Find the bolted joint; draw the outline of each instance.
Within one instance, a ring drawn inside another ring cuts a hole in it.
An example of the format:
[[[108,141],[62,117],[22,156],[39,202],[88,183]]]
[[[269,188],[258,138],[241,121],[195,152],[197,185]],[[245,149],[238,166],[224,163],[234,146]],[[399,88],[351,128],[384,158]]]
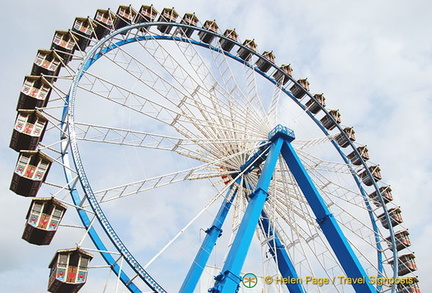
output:
[[[334,217],[332,213],[328,213],[330,214],[327,214],[323,217],[319,219],[316,219],[317,223],[320,225],[324,223],[326,221],[331,217],[333,218]]]
[[[208,290],[208,292],[215,293],[220,293],[220,284],[226,282],[227,279],[230,279],[233,283],[237,284],[237,288],[235,292],[238,292],[239,288],[239,285],[242,279],[241,277],[235,274],[228,270],[225,271],[214,277],[215,281],[216,281],[216,285]]]
[[[264,193],[266,197],[266,201],[267,200],[269,196],[268,192],[267,192],[264,190],[260,188],[257,189],[253,192],[248,195],[249,198],[251,199],[257,195],[259,193]]]
[[[208,292],[213,293],[220,293],[221,291],[215,287],[211,288],[208,290]]]
[[[214,231],[218,231],[219,233],[218,237],[220,237],[222,234],[223,230],[218,227],[217,228],[214,224],[213,226],[205,230],[205,233],[208,234],[209,234]]]

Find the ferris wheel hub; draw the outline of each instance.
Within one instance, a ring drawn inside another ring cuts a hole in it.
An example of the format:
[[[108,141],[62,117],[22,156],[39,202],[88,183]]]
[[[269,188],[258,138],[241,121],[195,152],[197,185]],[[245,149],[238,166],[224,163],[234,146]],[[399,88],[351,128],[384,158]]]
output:
[[[294,140],[295,138],[295,134],[293,130],[287,127],[280,124],[279,124],[271,131],[270,132],[268,136],[269,141],[273,142],[277,140],[278,138],[282,137],[286,139],[286,140],[290,142]]]

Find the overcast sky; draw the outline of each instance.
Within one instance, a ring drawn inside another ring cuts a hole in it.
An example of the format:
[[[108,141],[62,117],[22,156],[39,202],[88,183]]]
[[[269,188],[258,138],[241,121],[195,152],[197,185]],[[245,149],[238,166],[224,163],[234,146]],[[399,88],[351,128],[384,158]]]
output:
[[[160,10],[164,7],[175,7],[180,13],[195,12],[201,20],[214,18],[222,28],[235,28],[242,38],[254,38],[259,45],[259,51],[273,50],[277,58],[275,63],[292,63],[295,76],[308,78],[311,83],[311,93],[325,93],[329,107],[341,110],[343,123],[355,127],[358,140],[367,145],[373,161],[380,164],[385,181],[392,186],[395,200],[401,207],[406,227],[409,227],[419,269],[418,273],[423,293],[432,287],[430,253],[432,234],[432,162],[430,153],[431,145],[432,119],[430,113],[432,109],[432,39],[430,31],[432,27],[432,2],[424,0],[412,1],[393,0],[373,1],[314,0],[310,1],[273,0],[259,1],[254,0],[206,1],[193,0],[169,1],[163,0],[152,3]],[[15,108],[24,75],[29,74],[36,53],[39,48],[48,48],[55,30],[68,30],[76,16],[93,16],[97,8],[110,8],[116,11],[118,4],[131,4],[136,8],[148,3],[130,0],[126,3],[111,0],[73,1],[24,0],[4,2],[0,30],[3,37],[0,49],[0,87],[3,91],[0,120],[0,169],[1,173],[0,220],[1,233],[0,256],[0,292],[43,292],[46,287],[46,276],[35,276],[35,274],[48,274],[48,259],[41,264],[39,254],[52,253],[47,248],[35,249],[20,239],[29,202],[8,190],[17,154],[8,147],[13,124],[16,113]]]

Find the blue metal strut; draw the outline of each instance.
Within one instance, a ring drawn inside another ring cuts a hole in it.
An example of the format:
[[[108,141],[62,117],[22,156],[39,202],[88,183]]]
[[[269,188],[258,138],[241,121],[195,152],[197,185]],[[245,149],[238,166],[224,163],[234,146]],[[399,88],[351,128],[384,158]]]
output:
[[[268,195],[267,191],[270,184],[275,167],[279,157],[284,140],[278,138],[272,145],[264,165],[263,170],[257,184],[255,191],[250,196],[250,200],[230,250],[221,273],[215,277],[215,286],[208,291],[215,293],[231,293],[237,291],[241,280],[240,275],[246,256],[265,203]]]
[[[235,190],[232,196],[230,198],[230,194],[232,191],[232,187],[228,190],[227,195],[222,204],[215,218],[212,226],[208,229],[206,231],[207,234],[203,242],[185,279],[179,292],[184,292],[186,293],[194,291],[205,267],[218,238],[222,235],[222,227],[234,199],[236,195],[238,190]]]
[[[284,246],[280,240],[276,232],[272,226],[267,216],[263,210],[260,221],[263,234],[271,239],[268,243],[270,253],[277,264],[280,273],[282,278],[290,278],[291,282],[287,282],[286,285],[290,293],[304,293],[306,292],[303,287],[301,281],[295,281],[297,280],[301,280],[298,275],[292,262]]]
[[[357,293],[369,293],[376,292],[376,289],[368,282],[368,278],[365,271],[340,228],[332,213],[328,209],[323,199],[319,193],[291,144],[285,141],[282,148],[282,155],[298,184],[316,217],[317,221],[339,261],[347,276],[350,280],[357,281],[352,285]]]

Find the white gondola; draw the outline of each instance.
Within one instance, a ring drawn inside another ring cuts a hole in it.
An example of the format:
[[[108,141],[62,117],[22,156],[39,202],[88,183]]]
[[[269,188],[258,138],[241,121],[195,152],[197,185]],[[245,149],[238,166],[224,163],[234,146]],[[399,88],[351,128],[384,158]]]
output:
[[[379,188],[379,191],[385,204],[393,200],[392,191],[391,187],[387,185]],[[376,191],[374,191],[368,195],[371,200],[373,201],[376,206],[381,206],[381,204],[378,198],[378,195]]]
[[[239,58],[240,58],[245,61],[249,61],[252,56],[252,52],[253,52],[256,50],[257,46],[256,42],[253,40],[248,39],[243,42],[243,46],[247,47],[246,48],[240,47],[237,52]]]
[[[347,158],[351,161],[352,164],[357,165],[361,165],[362,161],[366,161],[370,159],[370,157],[368,153],[368,148],[365,146],[359,146],[361,147],[357,147],[357,151],[360,156],[359,157],[355,151],[354,151],[349,154],[348,154]]]
[[[413,253],[408,253],[410,254],[405,254],[399,257],[398,260],[398,274],[399,276],[403,276],[409,273],[413,272],[417,270],[417,266],[415,260],[414,262],[415,256]],[[394,262],[392,259],[390,262],[391,266],[392,264],[393,266]]]
[[[221,48],[225,51],[230,52],[238,40],[238,33],[234,30],[236,29],[226,29],[223,35],[229,39],[219,39],[219,41]]]
[[[146,22],[150,22],[155,20],[158,13],[159,13],[157,9],[152,5],[142,5],[138,13],[138,15],[136,21],[138,23]]]
[[[56,80],[56,76],[57,76],[60,70],[62,61],[60,56],[52,50],[44,50],[40,49],[37,54],[31,71],[31,75],[38,76],[44,75],[45,79],[51,82]]]
[[[116,16],[117,16],[114,22],[114,27],[116,30],[126,26],[134,23],[135,18],[137,17],[138,13],[132,6],[120,5],[118,8]]]
[[[198,34],[199,37],[201,41],[207,44],[210,44],[213,40],[215,37],[215,35],[210,32],[217,32],[217,31],[219,27],[215,21],[207,20],[206,20],[203,26],[203,28],[207,31],[200,31]]]
[[[369,175],[366,170],[364,171],[359,175],[364,184],[368,185],[366,186],[371,186],[373,183],[378,181],[382,179],[381,170],[379,166],[375,165],[376,166],[372,166],[368,167],[369,170],[372,175],[372,177],[370,176]]]
[[[9,147],[17,151],[24,150],[35,150],[38,144],[43,137],[46,127],[48,121],[39,111],[35,110],[30,110],[20,109],[18,112],[13,131]]]
[[[340,147],[345,148],[348,146],[350,141],[352,142],[356,140],[355,133],[354,129],[350,127],[347,127],[343,129],[344,135],[343,133],[339,133],[339,134],[335,136],[335,140],[338,144]],[[347,138],[345,136],[346,134]]]
[[[42,184],[45,180],[50,167],[53,160],[43,153],[39,151],[27,151],[21,151],[19,156],[10,186],[10,190],[14,191],[16,194],[28,197],[32,197],[36,196],[38,191]]]
[[[49,99],[51,92],[51,84],[43,77],[29,75],[25,77],[20,94],[16,110],[23,109],[33,109],[43,107],[45,107]]]
[[[66,64],[72,59],[75,48],[75,41],[72,35],[69,31],[56,31],[53,38],[52,42],[51,49],[56,51],[57,55],[61,58],[64,63]]]
[[[197,25],[199,21],[198,17],[193,13],[185,13],[180,22],[182,24],[184,24],[192,26],[197,26]],[[182,36],[184,36],[190,38],[195,29],[192,28],[178,28],[178,30]]]
[[[49,266],[50,272],[48,287],[48,291],[53,293],[78,292],[86,282],[88,273],[88,266],[93,257],[92,255],[79,248],[71,249],[58,250],[55,255]]]
[[[310,99],[306,104],[306,106],[310,112],[314,113],[312,114],[317,114],[320,110],[326,106],[325,98],[324,94],[316,94],[312,97],[314,97],[314,99]]]
[[[158,22],[168,22],[175,23],[179,15],[175,10],[174,8],[164,8],[161,13],[158,19]],[[172,26],[166,25],[158,25],[157,28],[160,32],[165,34],[169,34],[172,28]]]
[[[159,13],[157,9],[152,5],[142,5],[139,11],[138,10],[138,15],[136,16],[135,23],[142,23],[153,22],[156,18],[158,13]],[[143,32],[147,32],[149,30],[147,29],[148,28],[142,27],[139,29]]]
[[[388,214],[390,218],[390,224],[387,220],[384,213],[378,216],[378,218],[381,222],[384,228],[389,229],[390,225],[393,227],[394,227],[402,223],[403,221],[402,215],[401,214],[401,210],[398,208],[392,208],[388,210]]]
[[[32,201],[26,217],[26,223],[22,238],[23,239],[30,243],[38,245],[49,245],[51,242],[58,228],[62,218],[67,208],[54,198],[34,198]]]
[[[282,71],[277,70],[273,75],[273,78],[280,84],[284,85],[291,79],[286,75],[291,76],[292,76],[293,69],[292,68],[290,64],[283,64],[280,66],[280,70]]]
[[[115,29],[114,28],[114,23],[117,17],[114,12],[108,9],[107,10],[103,9],[98,9],[95,14],[94,19],[94,32],[97,38],[100,39],[104,37],[110,32]]]
[[[267,72],[271,67],[274,62],[276,57],[272,51],[265,51],[262,53],[262,57],[264,58],[260,58],[256,61],[255,65],[263,72]]]
[[[328,130],[331,130],[335,128],[337,124],[341,123],[341,115],[339,111],[340,110],[330,110],[328,113],[328,115],[325,115],[320,121],[324,127]]]
[[[309,91],[310,84],[306,77],[305,79],[301,79],[297,80],[297,84],[294,84],[290,89],[290,90],[294,97],[298,98],[296,99],[300,99],[307,93],[305,92]]]
[[[94,29],[95,25],[92,19],[88,18],[76,17],[72,27],[72,32],[74,32],[74,36],[76,39],[77,44],[80,50],[85,50],[90,43],[93,36]]]
[[[406,284],[400,284],[402,283],[397,284],[397,293],[421,293],[418,283],[420,281],[415,277],[410,277],[405,279],[408,280],[404,283]]]
[[[409,237],[409,233],[407,230],[403,230],[398,232],[394,235],[396,246],[397,251],[399,251],[411,246],[411,242]],[[386,240],[388,244],[390,249],[393,247],[390,236]]]

